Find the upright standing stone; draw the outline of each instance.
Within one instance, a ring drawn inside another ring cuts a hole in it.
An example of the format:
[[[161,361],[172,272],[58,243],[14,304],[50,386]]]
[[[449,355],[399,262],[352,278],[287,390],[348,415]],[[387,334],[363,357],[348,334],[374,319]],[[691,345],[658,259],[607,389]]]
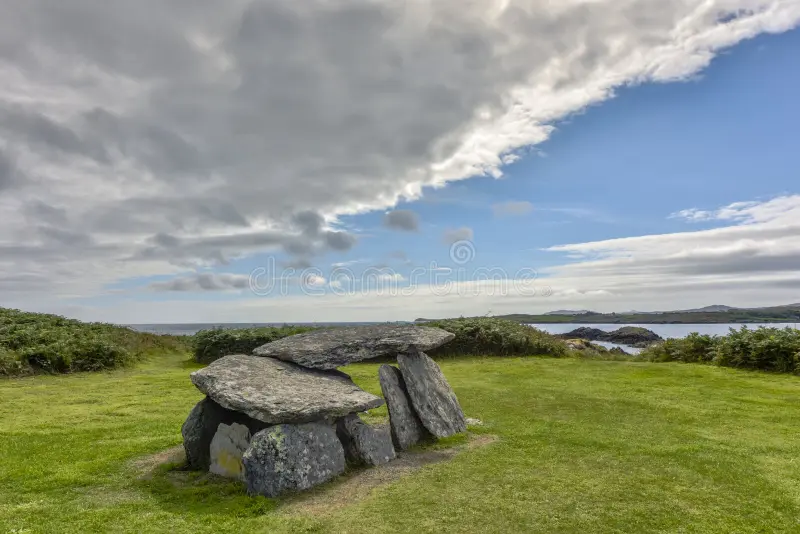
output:
[[[236,423],[229,425],[223,424],[219,425],[217,432],[211,442],[210,449],[210,472],[228,478],[243,479],[242,457],[249,445],[251,434],[246,426]]]
[[[408,396],[402,374],[398,368],[388,365],[382,365],[379,370],[379,379],[382,392],[387,404],[390,420],[391,435],[396,450],[405,450],[429,436],[428,432],[422,424],[414,409]]]
[[[466,420],[456,396],[438,365],[429,357],[412,346],[408,353],[398,355],[398,363],[412,404],[422,423],[428,431],[438,438],[444,438],[466,431]]]
[[[378,466],[387,463],[397,457],[392,443],[391,433],[388,426],[374,426],[364,423],[357,414],[351,414],[338,420],[336,432],[344,448],[346,458],[351,464],[358,465]]]
[[[210,446],[220,424],[230,425],[234,423],[238,423],[247,427],[251,433],[257,432],[267,427],[265,423],[255,420],[242,413],[229,410],[224,408],[209,398],[205,398],[192,409],[182,428],[183,443],[188,465],[193,469],[207,471],[210,467]]]
[[[191,373],[191,379],[195,386],[223,407],[244,413],[253,418],[270,424],[311,422],[329,418],[341,417],[350,413],[366,411],[384,404],[382,399],[364,391],[354,384],[348,375],[337,371],[324,371],[307,369],[295,364],[270,358],[241,355],[229,355],[215,361],[205,368]]]
[[[405,352],[413,345],[425,350],[431,350],[453,340],[455,335],[439,328],[411,325],[373,325],[344,328],[321,329],[288,337],[268,343],[254,350],[252,354],[293,362],[308,368],[328,370],[359,361],[384,357],[392,357],[401,352]]]
[[[254,435],[247,450],[243,455],[244,477],[249,493],[275,497],[283,493],[304,490],[325,482],[342,473],[345,468],[345,457],[343,448],[332,425],[318,422],[298,425],[284,424],[273,426]]]

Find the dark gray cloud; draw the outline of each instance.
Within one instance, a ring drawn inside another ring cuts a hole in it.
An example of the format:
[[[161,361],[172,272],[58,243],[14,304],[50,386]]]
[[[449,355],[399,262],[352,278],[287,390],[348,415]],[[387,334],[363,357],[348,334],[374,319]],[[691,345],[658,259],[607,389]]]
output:
[[[12,186],[16,179],[16,167],[7,154],[0,148],[0,190],[7,189]]]
[[[70,127],[47,117],[38,111],[24,108],[17,105],[0,104],[0,130],[7,136],[21,137],[29,147],[44,151],[51,150],[62,153],[87,157],[102,163],[110,163],[108,155],[100,142],[82,138]]]
[[[528,214],[533,210],[533,206],[530,202],[524,201],[511,201],[492,205],[492,209],[496,217],[497,216],[515,216]]]
[[[385,214],[383,221],[384,226],[392,229],[413,232],[419,230],[419,217],[415,212],[408,210],[395,210]]]
[[[224,273],[199,273],[197,274],[176,278],[163,282],[159,282],[153,283],[149,286],[152,290],[160,292],[195,292],[243,290],[249,288],[250,279],[248,275],[240,275]]]
[[[468,227],[462,227],[455,229],[449,229],[444,232],[442,238],[445,243],[449,245],[455,243],[459,241],[472,241],[474,238],[474,233],[472,229]]]
[[[357,239],[354,235],[341,231],[332,231],[324,233],[323,237],[326,244],[330,249],[342,252],[350,250],[356,244]]]

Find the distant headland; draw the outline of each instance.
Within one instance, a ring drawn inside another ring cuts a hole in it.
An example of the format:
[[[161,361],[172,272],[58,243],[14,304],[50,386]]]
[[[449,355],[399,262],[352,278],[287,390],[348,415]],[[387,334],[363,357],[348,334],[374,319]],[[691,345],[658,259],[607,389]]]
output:
[[[591,324],[706,324],[729,323],[775,323],[800,322],[800,303],[786,305],[757,308],[739,308],[722,305],[713,305],[702,308],[685,310],[653,312],[632,311],[617,313],[601,313],[588,310],[559,310],[542,314],[514,314],[502,315],[497,317],[523,323],[568,323]],[[432,319],[419,318],[416,322],[425,322]]]

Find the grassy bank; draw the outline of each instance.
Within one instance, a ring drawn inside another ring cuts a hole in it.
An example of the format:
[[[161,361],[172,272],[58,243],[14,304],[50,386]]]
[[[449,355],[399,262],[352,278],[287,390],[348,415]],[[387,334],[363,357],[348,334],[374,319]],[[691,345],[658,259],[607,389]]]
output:
[[[287,501],[247,497],[237,484],[160,468],[145,476],[142,465],[159,461],[148,456],[180,444],[180,425],[201,394],[188,381],[189,370],[198,367],[187,353],[149,359],[133,368],[97,373],[0,380],[0,532],[527,532],[797,532],[800,511],[800,441],[798,437],[800,379],[791,375],[775,375],[696,365],[593,361],[564,358],[468,358],[441,362],[468,415],[485,420],[484,432],[499,436],[496,443],[460,454],[448,462],[430,465],[355,500],[345,500],[325,513],[288,511]],[[358,364],[345,369],[366,389],[379,393],[376,364]],[[324,489],[334,492],[347,482],[339,479]]]

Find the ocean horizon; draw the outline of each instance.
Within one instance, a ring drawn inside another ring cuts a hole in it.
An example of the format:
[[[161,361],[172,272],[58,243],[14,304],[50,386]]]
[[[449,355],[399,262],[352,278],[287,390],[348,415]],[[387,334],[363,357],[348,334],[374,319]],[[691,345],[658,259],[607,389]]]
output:
[[[133,329],[140,332],[167,335],[193,335],[200,331],[215,329],[238,329],[262,327],[278,327],[286,325],[299,326],[314,326],[321,327],[344,326],[360,326],[391,323],[394,324],[406,324],[413,323],[413,321],[376,321],[374,322],[286,322],[264,323],[176,323],[172,324],[168,323],[158,324],[126,324],[122,325]]]

